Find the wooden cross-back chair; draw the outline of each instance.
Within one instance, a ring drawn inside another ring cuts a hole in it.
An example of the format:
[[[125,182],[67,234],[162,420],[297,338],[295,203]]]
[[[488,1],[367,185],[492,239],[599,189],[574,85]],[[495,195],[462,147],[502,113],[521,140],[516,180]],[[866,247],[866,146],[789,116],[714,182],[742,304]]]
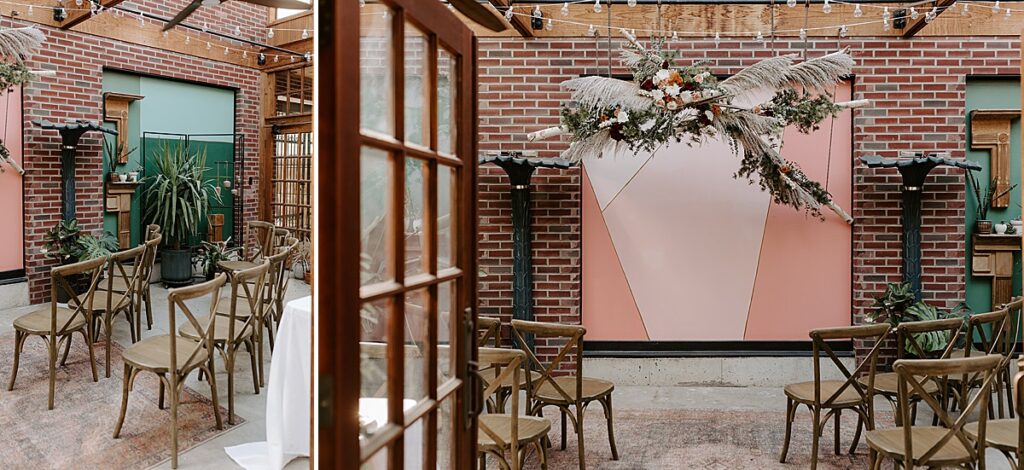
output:
[[[1011,368],[1011,362],[1020,354],[1018,350],[1019,342],[1024,331],[1024,297],[1015,297],[1008,303],[1000,307],[1007,311],[1007,330],[1004,336],[1004,343],[1003,350],[1004,360],[1000,367],[999,376],[995,383],[997,392],[1005,392],[1007,413],[1009,418],[1014,418],[1016,410],[1013,388],[1015,381]],[[998,399],[999,405],[999,418],[1003,418],[1002,410],[1003,406],[1002,393]]]
[[[294,254],[299,243],[299,239],[289,236],[283,239],[283,244],[276,248],[277,252],[270,258],[277,262],[276,271],[272,276],[273,281],[272,292],[273,296],[266,299],[273,303],[272,317],[274,329],[269,330],[272,348],[273,346],[274,332],[279,324],[283,315],[286,294],[290,278],[287,273],[291,259]]]
[[[275,227],[272,223],[263,221],[250,221],[246,224],[246,237],[250,236],[254,239],[252,245],[247,244],[245,239],[236,241],[239,245],[243,254],[242,259],[218,262],[218,267],[228,273],[251,268],[261,263],[262,259],[273,254],[275,235]]]
[[[146,250],[142,257],[141,264],[136,268],[142,270],[139,274],[138,288],[135,295],[136,329],[136,338],[141,338],[141,315],[143,301],[145,306],[147,329],[151,331],[153,322],[151,295],[151,284],[152,274],[159,245],[162,241],[161,229],[159,225],[151,224],[146,227],[144,245]],[[125,292],[127,288],[127,283],[125,279],[115,276],[111,289],[118,292]]]
[[[968,316],[964,347],[953,351],[949,357],[954,358],[974,357],[988,355],[1000,355],[1006,359],[1006,364],[1000,364],[1001,368],[1008,365],[1009,357],[1012,350],[1009,344],[1010,322],[1009,309],[1002,308],[991,312]],[[950,377],[949,382],[949,396],[955,406],[961,409],[965,404],[971,392],[980,386],[980,374],[968,374],[958,378]],[[991,391],[997,393],[998,409],[998,416],[1002,419],[1004,401],[1002,392],[1004,384],[1008,389],[1010,383],[1003,383],[1003,374],[999,374]],[[991,419],[997,415],[992,401],[988,401],[986,406]]]
[[[255,343],[258,333],[260,317],[252,315],[239,315],[240,310],[247,312],[258,311],[265,294],[265,286],[270,264],[268,259],[253,268],[234,273],[230,278],[230,297],[222,300],[217,309],[219,314],[227,307],[228,314],[224,321],[218,322],[214,330],[213,345],[221,354],[227,374],[228,396],[228,424],[234,424],[234,374],[236,355],[239,349],[244,347],[249,355],[254,389],[254,394],[259,394],[260,386],[258,379],[257,353],[258,349]],[[180,327],[178,331],[181,336],[198,341],[202,339],[200,333],[192,323]]]
[[[818,457],[818,444],[825,423],[832,417],[835,421],[834,451],[837,456],[840,452],[840,417],[843,410],[850,410],[856,413],[858,418],[857,426],[850,452],[856,450],[862,428],[873,429],[874,425],[873,392],[878,354],[882,345],[890,334],[889,324],[873,324],[860,326],[827,328],[811,330],[809,334],[812,341],[813,381],[790,384],[783,389],[787,398],[786,431],[779,462],[784,463],[789,448],[791,432],[796,410],[801,404],[806,406],[812,411],[812,438],[811,469],[816,468]],[[873,347],[851,372],[827,342],[839,340],[873,340]],[[821,366],[823,353],[844,376],[845,380],[821,380]],[[866,378],[866,383],[862,382],[861,378]]]
[[[204,372],[211,389],[211,398],[217,429],[223,428],[218,399],[214,369],[214,341],[218,315],[215,314],[220,298],[219,294],[228,277],[224,274],[219,274],[213,280],[191,286],[168,290],[168,309],[169,331],[177,332],[176,312],[180,311],[198,334],[196,340],[173,334],[149,337],[126,349],[122,356],[125,366],[121,409],[113,435],[115,439],[119,437],[126,415],[129,393],[139,372],[147,371],[156,374],[160,383],[159,408],[163,409],[165,390],[169,394],[171,410],[171,468],[178,468],[178,439],[177,418],[179,402],[187,376],[197,369]],[[187,302],[205,297],[209,299],[208,316],[202,317],[193,313]]]
[[[895,362],[894,367],[899,376],[899,411],[903,416],[904,426],[896,428],[869,430],[866,437],[870,450],[871,469],[880,469],[884,458],[892,458],[906,469],[911,469],[921,466],[932,468],[943,468],[951,466],[974,468],[980,463],[984,469],[985,441],[987,414],[983,411],[989,400],[990,391],[1002,360],[1001,355],[984,355],[972,357],[947,359],[905,359]],[[967,402],[959,415],[954,420],[944,406],[925,390],[925,384],[929,377],[952,377],[961,375],[976,375],[981,377],[979,388],[980,392]],[[910,399],[918,395],[938,418],[941,426],[917,426],[910,422]],[[974,425],[976,437],[972,437],[965,428],[974,410],[979,410],[978,420]]]
[[[19,366],[20,356],[26,339],[31,336],[40,336],[47,344],[49,381],[48,409],[54,409],[55,379],[58,352],[62,345],[65,349],[60,364],[66,363],[72,339],[74,333],[82,333],[89,353],[89,359],[94,383],[98,380],[93,348],[92,323],[92,306],[94,302],[94,295],[106,261],[105,257],[57,267],[51,268],[51,296],[50,305],[32,311],[15,319],[13,324],[15,331],[14,360],[7,391],[13,390]],[[66,294],[73,302],[69,302],[69,307],[62,307],[57,304],[58,292]],[[85,292],[79,295],[81,286],[71,285],[82,281],[87,282]]]
[[[108,260],[105,279],[101,281],[96,290],[95,299],[91,308],[93,320],[102,325],[105,342],[105,376],[109,379],[111,372],[111,348],[113,328],[113,321],[118,314],[123,314],[129,326],[131,343],[139,341],[137,324],[141,317],[136,307],[136,302],[139,291],[143,260],[147,247],[144,243],[136,247],[111,254]],[[119,280],[119,285],[115,287],[115,280]]]
[[[997,449],[1007,458],[1011,470],[1017,470],[1020,466],[1020,460],[1024,446],[1024,359],[1018,360],[1018,372],[1013,380],[1013,389],[1017,392],[1014,394],[1017,419],[1005,419],[987,420],[985,428],[985,446]],[[978,423],[970,423],[965,426],[966,432],[974,439],[978,440]]]
[[[479,316],[477,320],[477,330],[478,336],[477,343],[479,347],[488,347],[501,348],[501,323],[499,319],[495,318]],[[502,384],[496,390],[494,395],[484,395],[484,402],[489,412],[504,411],[504,399],[507,398],[507,391],[510,389]],[[485,386],[494,380],[496,373],[495,368],[483,366],[478,370],[483,381]],[[526,382],[519,382],[523,384]]]
[[[583,418],[586,407],[592,402],[597,401],[602,405],[607,423],[610,448],[613,460],[619,460],[614,440],[612,398],[614,384],[608,381],[583,376],[582,343],[586,330],[583,326],[512,320],[511,324],[513,336],[528,358],[526,369],[534,374],[526,374],[528,415],[542,416],[544,406],[555,406],[560,410],[562,447],[564,451],[566,438],[566,415],[570,418],[578,439],[579,469],[586,469],[585,457]],[[526,336],[531,334],[536,338],[550,338],[565,340],[557,355],[549,362],[542,361],[527,347]],[[576,359],[573,373],[560,375],[559,367],[569,357],[572,352]]]
[[[511,394],[511,409],[509,414],[482,414],[477,417],[478,428],[477,451],[479,456],[481,469],[486,469],[486,455],[495,456],[500,467],[507,470],[522,470],[528,446],[533,445],[543,469],[547,470],[547,458],[545,440],[552,425],[546,418],[526,415],[521,417],[519,406],[519,393]],[[478,358],[477,362],[480,366],[495,370],[496,374],[482,392],[484,398],[495,393],[503,382],[507,382],[518,389],[522,379],[522,373],[527,354],[519,350],[482,347],[478,349]]]
[[[897,327],[897,345],[896,356],[897,360],[907,358],[908,353],[916,358],[948,358],[957,344],[958,339],[962,333],[964,323],[962,319],[958,317],[943,319],[900,323]],[[898,412],[898,386],[899,378],[895,371],[875,374],[873,392],[888,401],[893,409],[896,426],[902,425],[901,416]],[[946,383],[933,378],[925,382],[925,388],[929,394],[937,395],[947,390]],[[927,335],[944,343],[940,351],[927,351],[918,338]],[[917,403],[921,397],[912,396],[912,420],[916,420]],[[867,376],[860,379],[862,384],[866,384]]]

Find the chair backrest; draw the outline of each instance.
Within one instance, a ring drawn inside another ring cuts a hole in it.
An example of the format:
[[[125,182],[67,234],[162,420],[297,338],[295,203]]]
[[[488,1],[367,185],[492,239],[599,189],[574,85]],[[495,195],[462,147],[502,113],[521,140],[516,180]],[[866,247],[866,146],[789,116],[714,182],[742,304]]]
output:
[[[159,245],[162,240],[162,234],[156,231],[151,238],[148,238],[144,245],[147,248],[142,261],[139,283],[141,289],[148,289],[151,282],[152,274]]]
[[[274,231],[272,248],[288,245],[287,239],[292,237],[290,230],[282,227],[276,227]]]
[[[107,294],[105,308],[107,312],[114,312],[130,305],[134,300],[140,286],[140,280],[143,269],[144,259],[148,245],[144,244],[130,249],[117,252],[110,255],[107,269],[106,288]],[[124,292],[115,292],[113,284],[115,277],[123,279],[125,283]]]
[[[480,367],[494,367],[496,371],[496,377],[486,387],[482,393],[482,397],[488,397],[494,394],[506,379],[511,377],[509,384],[513,391],[520,390],[521,376],[527,353],[521,350],[480,347],[478,351],[478,358],[477,362]],[[518,447],[519,435],[518,431],[519,411],[519,393],[513,392],[511,396],[510,425],[510,432],[508,436],[503,436],[496,430],[492,429],[482,420],[478,420],[479,432],[488,436],[501,448],[510,447],[510,468],[519,470],[519,451]]]
[[[253,249],[246,258],[251,261],[264,257],[269,256],[272,252],[275,226],[271,222],[257,221],[251,221],[246,223],[247,229],[255,238],[255,244]]]
[[[63,333],[72,322],[80,316],[86,319],[87,325],[93,309],[93,300],[95,292],[100,280],[102,271],[107,259],[103,257],[51,268],[51,331]],[[74,308],[73,313],[61,325],[57,325],[57,300],[59,291],[63,292],[69,297],[68,308]],[[88,280],[88,286],[84,294],[80,294],[73,284],[79,283],[84,280]]]
[[[193,366],[201,363],[195,359],[206,359],[214,350],[214,329],[217,316],[216,312],[220,295],[220,291],[227,279],[226,273],[219,273],[213,280],[190,286],[168,290],[169,331],[174,332],[178,331],[176,324],[176,310],[180,309],[187,320],[195,330],[198,338],[183,364],[178,364],[176,346],[177,341],[170,341],[170,365],[172,377],[176,377],[181,368]],[[185,302],[202,297],[209,297],[209,314],[204,323],[192,311]],[[172,385],[176,384],[176,378],[172,378]]]
[[[160,225],[154,224],[150,224],[146,226],[145,235],[145,241],[149,241],[157,236],[162,234],[162,229]]]
[[[872,399],[878,354],[884,341],[891,334],[890,326],[886,323],[845,327],[826,328],[811,330],[809,335],[812,340],[812,348],[814,376],[814,395],[815,403],[820,406],[828,407],[848,389],[854,389],[869,406],[869,416],[873,417],[873,399]],[[873,340],[873,347],[852,372],[846,367],[828,343],[837,340]],[[828,397],[821,397],[821,363],[822,351],[845,377],[845,382]],[[858,379],[867,377],[868,384],[865,388]]]
[[[929,445],[927,449],[913,449],[913,426],[903,426],[905,458],[904,467],[929,466],[931,460],[950,440],[955,438],[967,449],[972,462],[978,462],[979,458],[984,458],[984,449],[986,426],[988,415],[986,411],[992,383],[1003,357],[993,354],[980,356],[950,359],[906,359],[895,361],[894,368],[899,377],[898,392],[898,407],[901,414],[903,423],[912,423],[911,416],[912,401],[920,399],[929,406],[945,430],[942,437]],[[981,377],[981,385],[979,393],[963,407],[955,420],[951,418],[944,404],[940,404],[924,387],[928,377],[944,377],[969,375]],[[971,420],[974,410],[980,410],[977,414],[978,424],[976,441],[965,432],[964,425]]]
[[[983,354],[1008,354],[1007,348],[1008,344],[1007,337],[1010,332],[1010,318],[1008,309],[1004,308],[990,312],[972,315],[967,320],[968,325],[967,329],[965,349],[965,357],[971,357],[973,345],[978,343],[979,349]]]
[[[1018,352],[1018,343],[1022,336],[1022,331],[1024,331],[1024,318],[1022,315],[1024,304],[1024,297],[1014,297],[1010,302],[999,307],[1008,311],[1008,320],[1007,333],[1005,337],[1004,355],[1008,357],[1014,357]]]
[[[897,359],[904,359],[908,353],[919,359],[932,358],[947,358],[955,347],[958,339],[962,332],[964,323],[961,317],[909,322],[904,322],[897,325]],[[929,343],[933,346],[941,347],[941,351],[937,354],[933,348],[927,348],[923,343]]]
[[[586,331],[583,326],[536,322],[512,319],[511,326],[513,337],[527,357],[528,370],[536,371],[535,380],[527,373],[525,382],[528,393],[528,397],[535,396],[537,391],[546,384],[550,384],[563,399],[571,403],[579,403],[582,399],[582,360],[575,360],[575,385],[573,390],[566,390],[555,381],[554,377],[559,365],[570,357],[570,353],[574,353],[579,359],[582,355],[582,341]],[[527,346],[526,335],[532,335],[536,338],[557,338],[565,340],[556,356],[548,363],[542,362]]]
[[[275,280],[274,293],[276,301],[282,304],[279,308],[283,306],[283,299],[286,293],[289,281],[289,277],[286,273],[288,267],[290,267],[290,261],[298,246],[300,240],[289,236],[284,240],[284,244],[276,248],[277,252],[275,255],[281,257],[278,266]]]
[[[480,316],[477,320],[477,328],[479,335],[477,344],[481,347],[487,346],[488,341],[491,341],[493,347],[497,348],[501,347],[500,329],[501,323],[499,319]]]
[[[249,328],[256,329],[259,316],[255,313],[262,311],[264,298],[266,282],[270,266],[270,261],[265,259],[263,263],[257,266],[247,269],[234,272],[230,280],[231,284],[231,303],[228,318],[228,338],[232,341],[236,340],[238,336]],[[245,302],[253,314],[247,315],[241,325],[237,325],[237,312],[239,301]]]

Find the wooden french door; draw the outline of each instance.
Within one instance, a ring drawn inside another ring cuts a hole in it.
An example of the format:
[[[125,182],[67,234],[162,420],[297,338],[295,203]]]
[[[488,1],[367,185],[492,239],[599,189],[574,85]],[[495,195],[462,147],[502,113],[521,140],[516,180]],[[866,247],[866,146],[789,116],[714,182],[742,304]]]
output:
[[[439,1],[408,0],[345,0],[320,3],[316,179],[317,183],[314,293],[318,317],[319,423],[317,462],[320,468],[413,468],[470,469],[475,459],[476,428],[467,364],[475,358],[474,314],[476,277],[476,177],[475,40],[470,30]]]

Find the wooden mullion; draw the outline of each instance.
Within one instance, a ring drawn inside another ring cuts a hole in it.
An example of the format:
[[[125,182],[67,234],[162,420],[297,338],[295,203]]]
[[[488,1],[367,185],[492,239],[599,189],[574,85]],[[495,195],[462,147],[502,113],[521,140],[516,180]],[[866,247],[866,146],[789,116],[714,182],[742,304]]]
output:
[[[403,407],[405,364],[404,355],[405,291],[394,294],[392,298],[393,305],[388,325],[388,406],[389,422],[404,427],[404,412]],[[405,184],[405,149],[401,147],[391,154],[392,170],[391,204],[390,225],[392,274],[395,281],[400,284],[404,282],[405,266],[404,220]],[[404,9],[400,6],[393,11],[391,38],[392,47],[393,98],[393,138],[401,142],[405,134],[404,117],[404,94],[405,14]],[[404,468],[404,437],[400,434],[389,444],[389,467],[395,469]]]
[[[426,241],[423,252],[426,262],[425,271],[436,277],[437,269],[438,218],[437,213],[437,175],[438,169],[436,160],[426,161],[425,195],[426,197],[423,224]],[[438,317],[439,313],[438,302],[438,284],[434,284],[427,288],[427,314],[428,332],[427,345],[428,352],[425,374],[428,396],[431,400],[437,400],[438,364]],[[437,149],[437,42],[436,35],[429,34],[426,62],[428,108],[428,141],[433,149]],[[424,468],[436,468],[438,427],[437,410],[436,405],[426,417],[424,429],[428,430],[424,448]]]

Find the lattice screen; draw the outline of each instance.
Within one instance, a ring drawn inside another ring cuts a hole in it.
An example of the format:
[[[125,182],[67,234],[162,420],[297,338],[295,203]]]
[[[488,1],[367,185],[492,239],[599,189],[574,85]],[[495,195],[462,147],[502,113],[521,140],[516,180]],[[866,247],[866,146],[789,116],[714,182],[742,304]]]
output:
[[[274,136],[274,154],[272,158],[272,195],[271,208],[274,225],[289,229],[300,240],[310,238],[312,219],[311,205],[312,199],[311,177],[312,173],[312,154],[313,144],[311,132],[278,134]]]

